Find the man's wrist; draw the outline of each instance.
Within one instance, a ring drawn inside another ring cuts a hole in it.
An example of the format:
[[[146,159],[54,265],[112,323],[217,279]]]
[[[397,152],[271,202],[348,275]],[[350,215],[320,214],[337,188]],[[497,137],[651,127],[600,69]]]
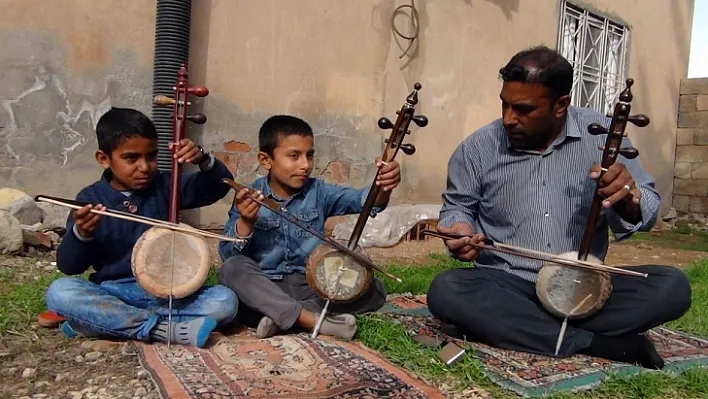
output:
[[[207,151],[201,146],[197,146],[201,154],[201,159],[196,163],[202,171],[209,171],[213,167],[215,160],[212,154]]]

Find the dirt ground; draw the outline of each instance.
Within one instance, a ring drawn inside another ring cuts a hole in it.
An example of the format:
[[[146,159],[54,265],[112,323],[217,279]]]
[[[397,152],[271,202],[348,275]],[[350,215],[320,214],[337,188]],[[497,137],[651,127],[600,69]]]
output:
[[[57,330],[48,330],[33,324],[27,329],[0,334],[0,398],[68,398],[72,399],[89,398],[159,398],[155,388],[146,371],[141,367],[133,344],[79,339],[70,341],[62,339]],[[685,266],[700,258],[708,257],[706,252],[669,249],[642,242],[625,244],[612,244],[606,264],[628,264],[632,265],[652,263]],[[428,256],[429,252],[444,252],[445,248],[440,240],[432,239],[428,241],[404,242],[392,248],[373,248],[367,250],[376,263],[385,263],[391,261],[409,264],[422,264],[429,261]],[[48,254],[35,262],[20,257],[0,256],[0,269],[17,271],[18,278],[35,278],[41,274],[58,273],[52,265],[52,255]],[[0,286],[0,294],[4,294]]]

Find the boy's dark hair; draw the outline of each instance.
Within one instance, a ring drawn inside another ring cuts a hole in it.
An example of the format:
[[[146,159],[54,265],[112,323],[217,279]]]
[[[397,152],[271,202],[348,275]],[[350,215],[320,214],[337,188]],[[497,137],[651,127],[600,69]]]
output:
[[[313,136],[313,131],[310,125],[302,119],[288,115],[276,115],[269,118],[264,122],[259,131],[259,150],[267,154],[272,157],[275,148],[276,148],[281,137],[285,137],[290,135]]]
[[[146,138],[152,140],[158,140],[157,131],[152,121],[143,113],[134,109],[112,107],[109,111],[102,115],[97,124],[96,132],[99,149],[108,155],[112,153],[122,140],[137,136]]]
[[[569,95],[572,89],[573,75],[573,67],[565,58],[556,51],[544,46],[538,46],[524,50],[514,55],[508,63],[498,71],[503,81],[530,83],[539,83],[547,88],[555,100],[564,95]]]

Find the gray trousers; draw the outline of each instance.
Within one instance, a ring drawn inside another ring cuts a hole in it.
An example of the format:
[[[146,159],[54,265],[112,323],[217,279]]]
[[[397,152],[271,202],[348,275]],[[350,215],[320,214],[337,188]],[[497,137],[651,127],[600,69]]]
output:
[[[260,268],[254,260],[246,256],[238,254],[227,259],[218,272],[218,283],[228,287],[237,294],[239,301],[238,320],[248,325],[254,325],[264,316],[271,318],[276,325],[283,331],[290,330],[295,324],[303,308],[314,313],[320,313],[325,305],[326,300],[316,295],[314,291],[310,288],[304,274],[296,273],[284,275],[283,280],[271,280]],[[385,304],[386,294],[383,283],[375,277],[369,289],[360,299],[346,303],[330,303],[327,314],[340,314],[344,313],[357,314],[376,311]]]
[[[454,326],[469,340],[481,342],[499,348],[554,356],[556,342],[561,328],[562,320],[551,315],[538,300],[534,284],[501,270],[479,267],[446,270],[435,277],[429,288],[427,300],[430,311],[443,322]],[[602,309],[592,317],[581,320],[569,321],[558,357],[567,357],[577,353],[584,353],[596,334],[611,336],[640,333],[680,317],[687,312],[691,304],[691,288],[685,272],[673,267],[656,265],[644,265],[630,268],[635,271],[649,273],[647,279],[617,274],[612,274],[613,291]]]

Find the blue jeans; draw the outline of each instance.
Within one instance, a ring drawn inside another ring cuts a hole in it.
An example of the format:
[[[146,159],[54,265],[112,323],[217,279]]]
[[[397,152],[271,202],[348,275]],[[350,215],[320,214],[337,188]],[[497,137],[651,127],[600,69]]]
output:
[[[169,311],[168,300],[155,297],[143,290],[133,277],[103,282],[99,284],[75,277],[62,277],[51,283],[46,293],[46,304],[49,309],[65,317],[70,328],[63,326],[62,330],[68,336],[80,334],[94,336],[106,336],[148,341],[150,332],[160,321],[167,321]],[[238,310],[238,299],[235,293],[225,286],[217,285],[202,288],[190,296],[180,299],[172,299],[172,322],[188,321],[200,317],[209,316],[215,319],[219,325],[227,323],[234,319]]]

